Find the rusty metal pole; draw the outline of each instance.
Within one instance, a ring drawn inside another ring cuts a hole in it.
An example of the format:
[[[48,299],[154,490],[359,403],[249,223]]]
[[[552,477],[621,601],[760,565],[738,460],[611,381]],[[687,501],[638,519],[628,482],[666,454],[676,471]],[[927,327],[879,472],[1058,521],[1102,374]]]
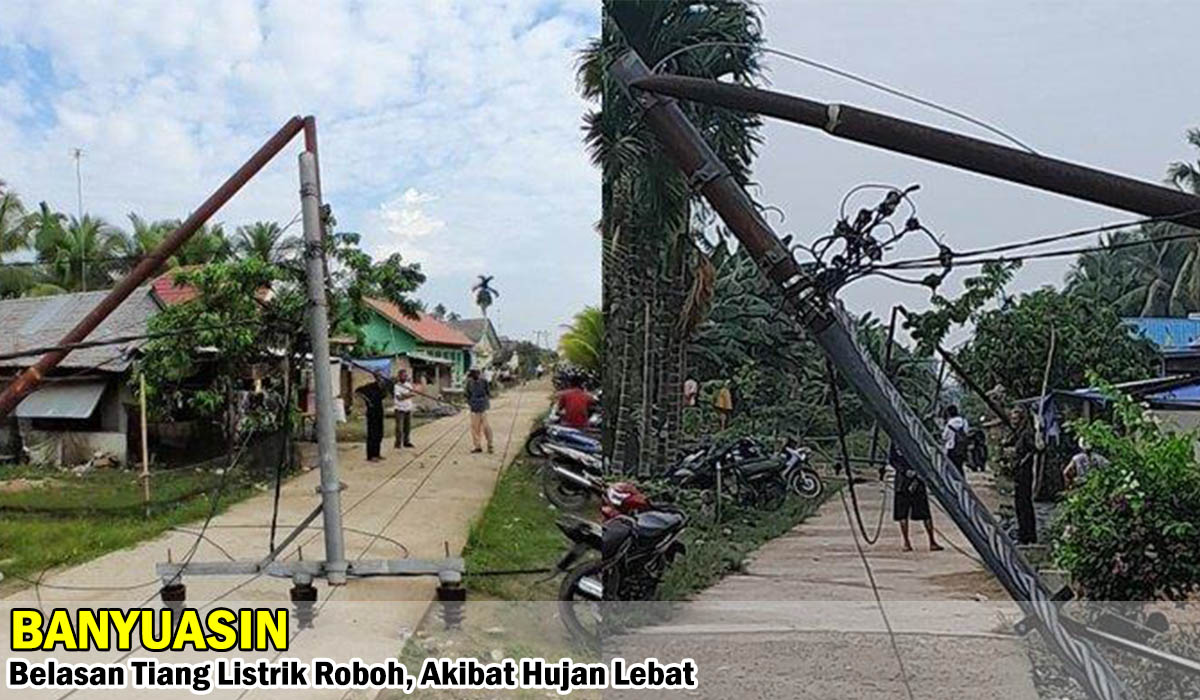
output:
[[[152,276],[187,240],[277,154],[305,126],[299,115],[290,119],[151,253],[146,257],[128,274],[73,328],[60,340],[60,346],[82,342],[139,286]],[[0,395],[0,419],[4,418],[30,393],[40,384],[45,374],[54,368],[69,354],[70,350],[60,348],[47,353],[15,379]]]
[[[1177,223],[1200,229],[1200,197],[1158,185],[940,129],[845,104],[829,104],[777,92],[693,77],[650,75],[636,82],[636,87],[658,94],[744,111],[748,111],[823,130],[830,135],[1091,202],[1148,216],[1169,218]]]
[[[319,160],[315,117],[311,115],[303,117],[303,127],[305,150],[312,154],[314,162],[318,202],[320,202],[322,196]]]

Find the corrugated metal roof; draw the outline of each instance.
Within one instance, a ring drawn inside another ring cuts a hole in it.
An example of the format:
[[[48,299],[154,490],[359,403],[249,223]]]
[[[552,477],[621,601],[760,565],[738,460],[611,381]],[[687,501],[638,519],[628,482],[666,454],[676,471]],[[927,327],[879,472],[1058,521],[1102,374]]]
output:
[[[1126,324],[1158,346],[1162,350],[1167,351],[1194,347],[1200,344],[1200,318],[1172,317],[1131,317],[1123,320]]]
[[[107,385],[105,380],[79,382],[57,382],[44,385],[25,398],[14,410],[17,418],[50,418],[87,419],[92,415]]]
[[[30,298],[0,300],[0,354],[13,353],[54,345],[108,294],[108,289],[99,291]],[[88,336],[86,341],[146,333],[148,320],[159,309],[150,296],[148,285],[136,290]],[[123,371],[129,364],[128,351],[146,341],[135,341],[128,344],[95,347],[76,350],[67,355],[60,366],[66,368],[96,368],[105,371]],[[0,366],[11,367],[28,367],[38,360],[37,355],[3,361]]]

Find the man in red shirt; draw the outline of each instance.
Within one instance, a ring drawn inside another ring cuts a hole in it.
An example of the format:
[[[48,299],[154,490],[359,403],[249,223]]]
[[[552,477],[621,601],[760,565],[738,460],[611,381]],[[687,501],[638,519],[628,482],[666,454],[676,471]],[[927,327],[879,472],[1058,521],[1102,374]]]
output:
[[[572,382],[570,387],[560,392],[556,396],[558,409],[560,416],[560,424],[569,427],[580,429],[585,429],[589,427],[590,408],[596,401],[596,397],[583,389],[579,380],[575,378]]]

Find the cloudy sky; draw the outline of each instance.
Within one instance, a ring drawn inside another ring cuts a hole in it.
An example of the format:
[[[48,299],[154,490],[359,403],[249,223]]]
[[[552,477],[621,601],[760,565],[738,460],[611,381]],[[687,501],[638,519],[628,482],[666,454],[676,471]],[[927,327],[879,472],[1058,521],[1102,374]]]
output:
[[[493,274],[501,296],[491,311],[502,333],[520,337],[549,330],[554,338],[576,310],[599,299],[598,175],[589,165],[579,137],[584,104],[575,93],[574,72],[577,51],[599,28],[597,0],[509,0],[498,2],[415,0],[255,0],[79,2],[8,2],[0,16],[0,176],[32,206],[41,200],[73,214],[77,205],[71,148],[83,148],[83,208],[121,225],[130,211],[150,218],[183,217],[292,114],[315,114],[319,124],[323,190],[343,229],[362,232],[366,249],[380,255],[396,252],[421,263],[430,278],[419,294],[430,305],[440,302],[464,315],[477,315],[469,289],[477,274]],[[228,228],[259,219],[289,221],[298,212],[295,146],[282,154],[217,216]]]
[[[1200,3],[1110,0],[902,3],[860,0],[850,2],[766,0],[764,25],[769,45],[822,61],[966,112],[1002,128],[1042,153],[1154,182],[1162,181],[1168,162],[1200,157],[1183,139],[1187,128],[1200,126],[1200,98],[1190,66],[1200,14]],[[755,167],[762,202],[780,206],[788,215],[780,230],[795,232],[799,241],[830,230],[843,194],[859,183],[921,184],[917,199],[921,219],[953,248],[964,249],[1134,218],[1128,214],[863,146],[789,123],[771,122],[764,131],[766,141]],[[973,126],[783,59],[767,57],[772,88],[824,101],[842,102],[993,139]],[[843,296],[850,308],[885,316],[897,300],[917,310],[927,304],[928,292],[883,281],[864,281],[845,289]],[[1013,287],[1020,290],[1063,281],[1067,261],[1028,262]],[[925,254],[927,249],[915,241],[899,254]],[[957,291],[964,274],[955,273],[946,291]]]

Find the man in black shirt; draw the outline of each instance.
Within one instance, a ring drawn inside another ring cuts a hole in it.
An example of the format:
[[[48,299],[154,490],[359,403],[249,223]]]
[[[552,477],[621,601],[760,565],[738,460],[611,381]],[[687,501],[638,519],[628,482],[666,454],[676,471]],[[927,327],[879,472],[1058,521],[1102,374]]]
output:
[[[372,462],[381,460],[381,445],[383,436],[384,410],[383,404],[386,393],[382,378],[377,378],[361,387],[355,391],[363,400],[366,407],[366,426],[367,430],[366,443],[366,454],[367,460]]]
[[[928,537],[930,551],[941,551],[943,548],[936,540],[928,497],[924,483],[893,444],[889,451],[889,462],[895,471],[894,490],[894,520],[899,523],[904,551],[913,551],[909,535],[909,520],[922,520]]]

